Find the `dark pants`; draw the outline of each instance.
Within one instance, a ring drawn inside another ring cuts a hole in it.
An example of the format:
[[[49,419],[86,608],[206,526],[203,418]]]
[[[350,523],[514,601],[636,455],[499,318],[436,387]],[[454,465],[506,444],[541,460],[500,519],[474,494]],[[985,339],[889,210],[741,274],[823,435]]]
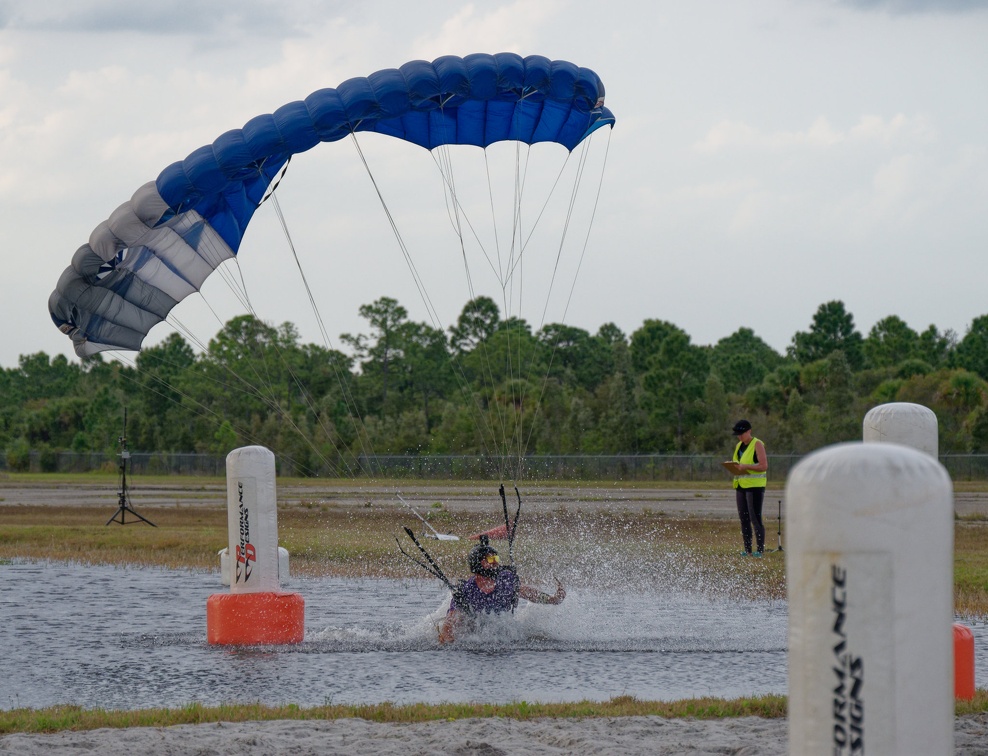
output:
[[[736,490],[736,500],[745,552],[752,552],[752,529],[754,528],[758,552],[764,552],[765,530],[762,518],[762,510],[765,491],[765,487],[748,488],[738,488]]]

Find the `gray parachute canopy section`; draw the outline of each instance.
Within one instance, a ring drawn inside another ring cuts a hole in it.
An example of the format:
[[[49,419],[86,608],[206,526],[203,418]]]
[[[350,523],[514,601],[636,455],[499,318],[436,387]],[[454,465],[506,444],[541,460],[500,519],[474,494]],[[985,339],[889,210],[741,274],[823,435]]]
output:
[[[76,353],[82,358],[109,349],[139,350],[148,331],[164,319],[177,303],[200,288],[208,276],[224,261],[234,257],[234,252],[194,210],[175,216],[158,193],[154,182],[149,182],[138,189],[130,200],[122,205],[92,232],[89,241],[77,250],[70,265],[63,273],[49,299],[49,311],[58,328],[72,339]]]

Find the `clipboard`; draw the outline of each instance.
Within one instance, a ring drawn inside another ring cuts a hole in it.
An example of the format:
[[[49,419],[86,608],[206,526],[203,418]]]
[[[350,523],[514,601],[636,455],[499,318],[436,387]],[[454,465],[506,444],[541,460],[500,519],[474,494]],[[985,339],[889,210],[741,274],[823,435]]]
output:
[[[742,469],[739,463],[732,461],[726,461],[721,463],[724,468],[731,474],[735,476],[741,475],[745,475],[746,471]]]

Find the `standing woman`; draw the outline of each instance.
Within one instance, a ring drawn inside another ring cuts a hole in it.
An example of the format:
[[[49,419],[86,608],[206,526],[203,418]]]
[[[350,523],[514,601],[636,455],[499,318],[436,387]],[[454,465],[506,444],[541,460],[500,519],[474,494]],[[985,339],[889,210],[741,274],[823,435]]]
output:
[[[763,442],[752,435],[750,422],[743,419],[734,424],[733,434],[739,438],[731,461],[737,462],[740,472],[733,480],[744,548],[742,556],[762,557],[764,549],[765,530],[762,518],[762,510],[767,480],[768,458]],[[755,534],[757,549],[752,553],[752,529]]]

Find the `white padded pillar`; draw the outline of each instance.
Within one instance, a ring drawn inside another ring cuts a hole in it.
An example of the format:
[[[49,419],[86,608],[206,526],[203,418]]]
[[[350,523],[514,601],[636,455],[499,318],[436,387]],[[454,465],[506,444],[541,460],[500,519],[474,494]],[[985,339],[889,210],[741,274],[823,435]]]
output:
[[[790,518],[786,557],[789,603],[789,749],[791,753],[950,754],[953,747],[953,685],[952,578],[953,526],[952,485],[946,470],[929,453],[892,443],[847,443],[824,448],[801,461],[792,471],[785,486]]]

